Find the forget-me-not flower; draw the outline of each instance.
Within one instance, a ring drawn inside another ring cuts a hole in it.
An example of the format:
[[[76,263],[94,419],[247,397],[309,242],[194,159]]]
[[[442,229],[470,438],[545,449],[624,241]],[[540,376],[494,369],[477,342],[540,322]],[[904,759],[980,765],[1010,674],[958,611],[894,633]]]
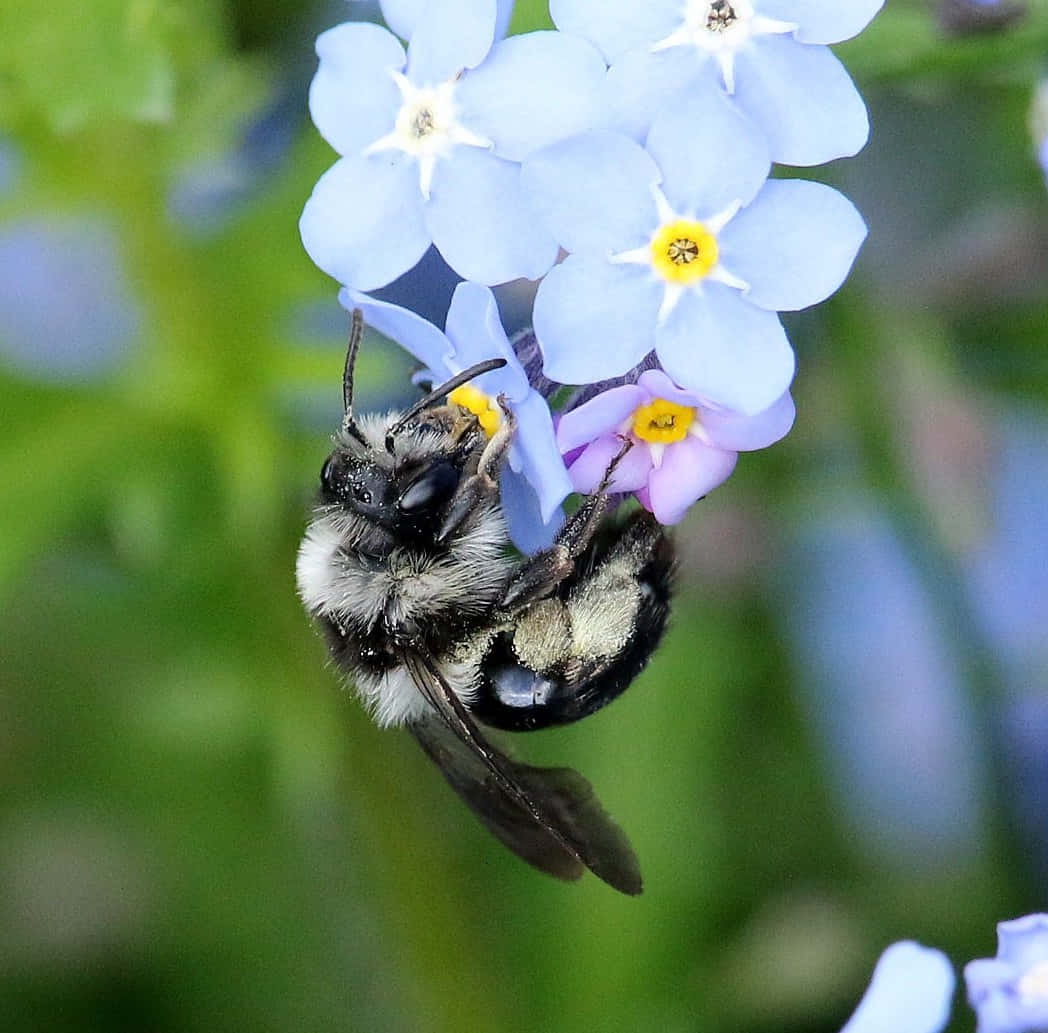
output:
[[[596,42],[611,65],[609,85],[618,127],[641,139],[659,112],[713,83],[728,93],[767,135],[773,161],[794,165],[813,165],[856,153],[866,142],[869,127],[865,106],[846,70],[826,45],[845,40],[860,32],[883,5],[881,0],[618,0],[551,0],[551,14],[560,30],[579,33]]]
[[[550,542],[560,517],[560,505],[572,489],[556,440],[548,403],[531,385],[507,338],[491,290],[467,280],[456,287],[447,316],[445,333],[413,312],[354,290],[343,289],[338,297],[345,309],[361,308],[366,323],[406,349],[424,365],[436,385],[479,362],[495,358],[505,358],[507,366],[484,374],[452,393],[451,400],[473,412],[489,436],[493,435],[503,418],[497,399],[502,394],[517,421],[503,476],[502,489],[504,511],[514,509],[507,502],[508,495],[538,514],[540,527],[530,527],[513,512],[507,512],[508,523],[518,545],[527,552]],[[535,505],[525,497],[529,492],[537,496]],[[508,479],[524,482],[507,486]]]
[[[788,393],[767,410],[752,417],[708,408],[695,396],[678,388],[661,370],[648,370],[641,374],[637,383],[611,388],[563,415],[557,426],[557,442],[566,457],[581,449],[570,461],[569,473],[576,492],[593,493],[626,440],[633,446],[621,456],[614,470],[609,490],[633,493],[661,524],[676,524],[694,502],[725,481],[734,469],[739,451],[761,449],[781,439],[791,428],[796,410]]]
[[[384,20],[391,30],[404,40],[410,40],[416,23],[429,0],[380,0],[379,4]],[[497,0],[497,16],[495,30],[495,39],[501,39],[505,37],[514,8],[514,0]]]
[[[316,40],[320,64],[310,90],[310,110],[317,128],[342,157],[318,182],[299,222],[304,244],[314,262],[343,284],[364,291],[384,286],[413,266],[432,242],[460,276],[488,284],[542,276],[557,257],[556,242],[529,209],[520,189],[520,161],[533,150],[591,126],[600,114],[605,68],[599,53],[586,41],[554,32],[531,33],[494,43],[497,0],[432,0],[418,11],[407,52],[391,31],[369,23],[344,23],[324,33]]]
[[[910,941],[902,941],[888,947],[879,960],[869,987],[859,1005],[840,1033],[940,1033],[948,1021],[955,980],[949,961],[941,952]]]
[[[996,958],[975,960],[966,965],[964,972],[970,1002],[978,1016],[977,1033],[1041,1033],[1048,1028],[1048,914],[1033,914],[998,924],[998,950]]]
[[[539,287],[534,308],[534,328],[543,352],[545,374],[560,383],[583,384],[623,376],[654,349],[663,368],[678,385],[713,405],[751,415],[767,409],[788,389],[794,370],[794,355],[776,312],[804,308],[828,297],[842,283],[866,234],[865,224],[851,202],[828,186],[800,180],[765,180],[771,163],[762,137],[725,96],[714,96],[683,101],[656,119],[644,148],[623,134],[595,130],[555,144],[524,162],[524,183],[530,199],[569,256],[547,274]]]

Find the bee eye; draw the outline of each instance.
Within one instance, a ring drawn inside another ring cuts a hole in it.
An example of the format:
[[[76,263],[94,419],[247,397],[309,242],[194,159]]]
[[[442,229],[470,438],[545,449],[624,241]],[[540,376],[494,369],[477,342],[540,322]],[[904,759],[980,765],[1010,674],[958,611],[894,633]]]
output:
[[[411,514],[434,509],[445,501],[453,494],[459,483],[460,473],[457,467],[447,462],[440,462],[428,468],[405,489],[398,500],[398,506],[402,512]]]
[[[351,486],[351,490],[353,495],[356,500],[366,505],[371,503],[372,499],[372,493],[359,482],[354,482]]]

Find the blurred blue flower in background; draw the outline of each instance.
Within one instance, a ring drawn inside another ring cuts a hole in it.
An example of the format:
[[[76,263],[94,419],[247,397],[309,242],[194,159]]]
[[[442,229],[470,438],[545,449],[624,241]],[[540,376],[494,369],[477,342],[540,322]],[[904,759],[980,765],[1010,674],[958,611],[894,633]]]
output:
[[[765,132],[774,161],[794,165],[814,165],[857,153],[867,141],[869,127],[865,106],[847,71],[825,44],[839,42],[858,34],[880,9],[884,0],[731,0],[687,0],[644,0],[551,0],[551,16],[562,31],[579,33],[597,43],[610,64],[609,86],[620,127],[640,140],[658,113],[716,82]]]
[[[1048,1028],[1048,914],[1032,914],[1017,919],[998,923],[998,951],[995,959],[979,959],[966,964],[964,972],[970,1002],[978,1014],[978,1033],[1040,1033]]]
[[[716,405],[750,415],[765,410],[784,394],[794,374],[794,355],[776,311],[805,308],[831,295],[844,280],[867,230],[852,203],[828,186],[804,181],[766,181],[770,162],[761,136],[725,97],[695,96],[661,115],[653,126],[645,149],[625,135],[597,131],[555,144],[525,161],[523,178],[530,200],[570,257],[550,271],[538,287],[533,322],[544,355],[546,375],[562,383],[589,383],[624,375],[654,349],[666,372],[683,388]]]
[[[520,190],[520,162],[530,151],[592,126],[601,116],[605,67],[598,52],[583,40],[548,32],[530,33],[493,44],[496,12],[493,0],[438,0],[422,8],[406,54],[394,35],[374,24],[346,23],[325,32],[316,40],[320,65],[310,91],[310,109],[316,127],[342,157],[318,182],[299,223],[307,252],[322,269],[347,286],[366,291],[384,286],[416,264],[432,242],[460,276],[489,284],[542,276],[556,259],[557,244],[530,211]]]
[[[938,616],[936,604],[920,577],[896,529],[871,498],[856,498],[832,511],[810,513],[786,561],[783,580],[785,596],[779,609],[802,675],[798,680],[808,715],[820,739],[838,801],[860,854],[897,864],[957,870],[980,851],[984,838],[981,759],[986,748],[976,733],[975,719],[964,689],[959,662]]]
[[[887,948],[879,960],[867,992],[841,1033],[940,1033],[949,1018],[955,978],[948,960],[941,952],[910,941],[902,941]]]
[[[1030,126],[1036,158],[1048,182],[1048,78],[1044,78],[1036,87],[1030,113]]]
[[[518,423],[508,455],[508,475],[524,481],[536,498],[540,521],[533,540],[516,542],[523,549],[540,541],[540,547],[552,539],[560,518],[559,507],[572,489],[555,437],[548,403],[531,385],[505,334],[491,289],[466,281],[456,288],[447,317],[446,334],[413,312],[345,288],[339,298],[346,309],[360,308],[368,325],[401,345],[422,362],[436,384],[479,362],[494,358],[506,359],[506,366],[478,377],[451,395],[452,400],[472,410],[490,437],[503,419],[496,398],[502,394]],[[514,497],[519,500],[524,490],[521,485],[513,485]],[[517,524],[510,518],[511,532]]]
[[[22,374],[48,380],[78,380],[102,376],[112,371],[125,357],[137,338],[142,320],[140,305],[126,281],[118,238],[112,227],[100,218],[84,217],[64,219],[42,217],[7,223],[0,232],[0,267],[10,273],[0,278],[0,361]]]
[[[1004,691],[995,712],[1001,737],[1001,763],[1025,842],[1031,845],[1042,877],[1048,877],[1048,829],[1044,823],[1048,808],[1048,683],[1048,550],[1048,496],[1042,487],[1048,483],[1048,419],[1031,409],[1016,409],[1000,423],[991,484],[989,531],[967,556],[965,573],[975,619],[992,652]]]

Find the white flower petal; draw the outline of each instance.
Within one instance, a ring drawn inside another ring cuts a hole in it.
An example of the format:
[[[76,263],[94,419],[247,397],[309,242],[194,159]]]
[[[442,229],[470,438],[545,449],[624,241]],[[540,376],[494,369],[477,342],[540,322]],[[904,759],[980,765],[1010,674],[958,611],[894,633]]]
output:
[[[303,244],[314,263],[341,283],[362,290],[374,290],[391,282],[418,262],[431,242],[423,218],[415,162],[400,155],[386,154],[368,158],[343,158],[321,177],[307,202],[299,223]]]
[[[522,191],[520,166],[474,148],[458,147],[449,158],[439,163],[435,171],[432,194],[425,211],[425,219],[434,243],[447,263],[464,278],[491,285],[519,278],[537,279],[549,270],[557,256],[557,242],[531,210]]]
[[[948,1021],[955,980],[954,973],[947,959],[940,951],[929,949],[911,941],[903,941],[887,948],[877,963],[870,986],[842,1033],[939,1033]]]
[[[822,184],[801,180],[770,180],[749,206],[741,211],[725,228],[719,238],[722,263],[751,286],[746,299],[762,308],[778,311],[798,310],[822,301],[839,288],[849,272],[866,233],[866,225],[852,203],[839,192]]]
[[[309,106],[312,119],[320,133],[340,155],[359,155],[365,148],[391,131],[400,102],[400,94],[391,73],[404,67],[406,57],[402,46],[389,31],[371,23],[356,22],[339,25],[321,34],[315,43],[320,62],[309,91]]]
[[[571,256],[548,273],[539,286],[534,307],[534,329],[544,356],[544,373],[553,380],[567,384],[589,384],[625,374],[651,351],[655,342],[655,319],[661,297],[661,288],[646,270],[633,266],[612,265],[605,260]]]
[[[857,153],[865,144],[870,131],[865,105],[846,70],[833,53],[826,47],[802,44],[787,36],[756,37],[750,46],[736,54],[736,102],[767,134],[773,160],[782,164],[812,166]]]
[[[772,405],[788,388],[794,372],[794,355],[777,315],[751,305],[733,289],[716,284],[706,284],[701,293],[690,289],[666,322],[656,332],[656,350],[663,368],[679,385],[716,405],[745,414],[759,413]]]

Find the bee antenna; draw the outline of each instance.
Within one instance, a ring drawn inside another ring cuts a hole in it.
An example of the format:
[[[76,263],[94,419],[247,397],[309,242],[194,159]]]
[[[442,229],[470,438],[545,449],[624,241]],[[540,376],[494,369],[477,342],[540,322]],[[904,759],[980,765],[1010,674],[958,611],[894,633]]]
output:
[[[495,358],[480,362],[455,375],[447,381],[434,388],[426,395],[415,403],[398,418],[388,429],[385,441],[386,450],[392,455],[394,437],[402,428],[419,414],[459,387],[481,375],[503,367],[507,364],[507,359]]]
[[[354,388],[354,373],[357,356],[364,333],[364,323],[362,310],[358,307],[352,311],[352,320],[343,375],[343,395],[344,405],[343,430],[365,446],[369,444],[353,418],[352,408]]]

